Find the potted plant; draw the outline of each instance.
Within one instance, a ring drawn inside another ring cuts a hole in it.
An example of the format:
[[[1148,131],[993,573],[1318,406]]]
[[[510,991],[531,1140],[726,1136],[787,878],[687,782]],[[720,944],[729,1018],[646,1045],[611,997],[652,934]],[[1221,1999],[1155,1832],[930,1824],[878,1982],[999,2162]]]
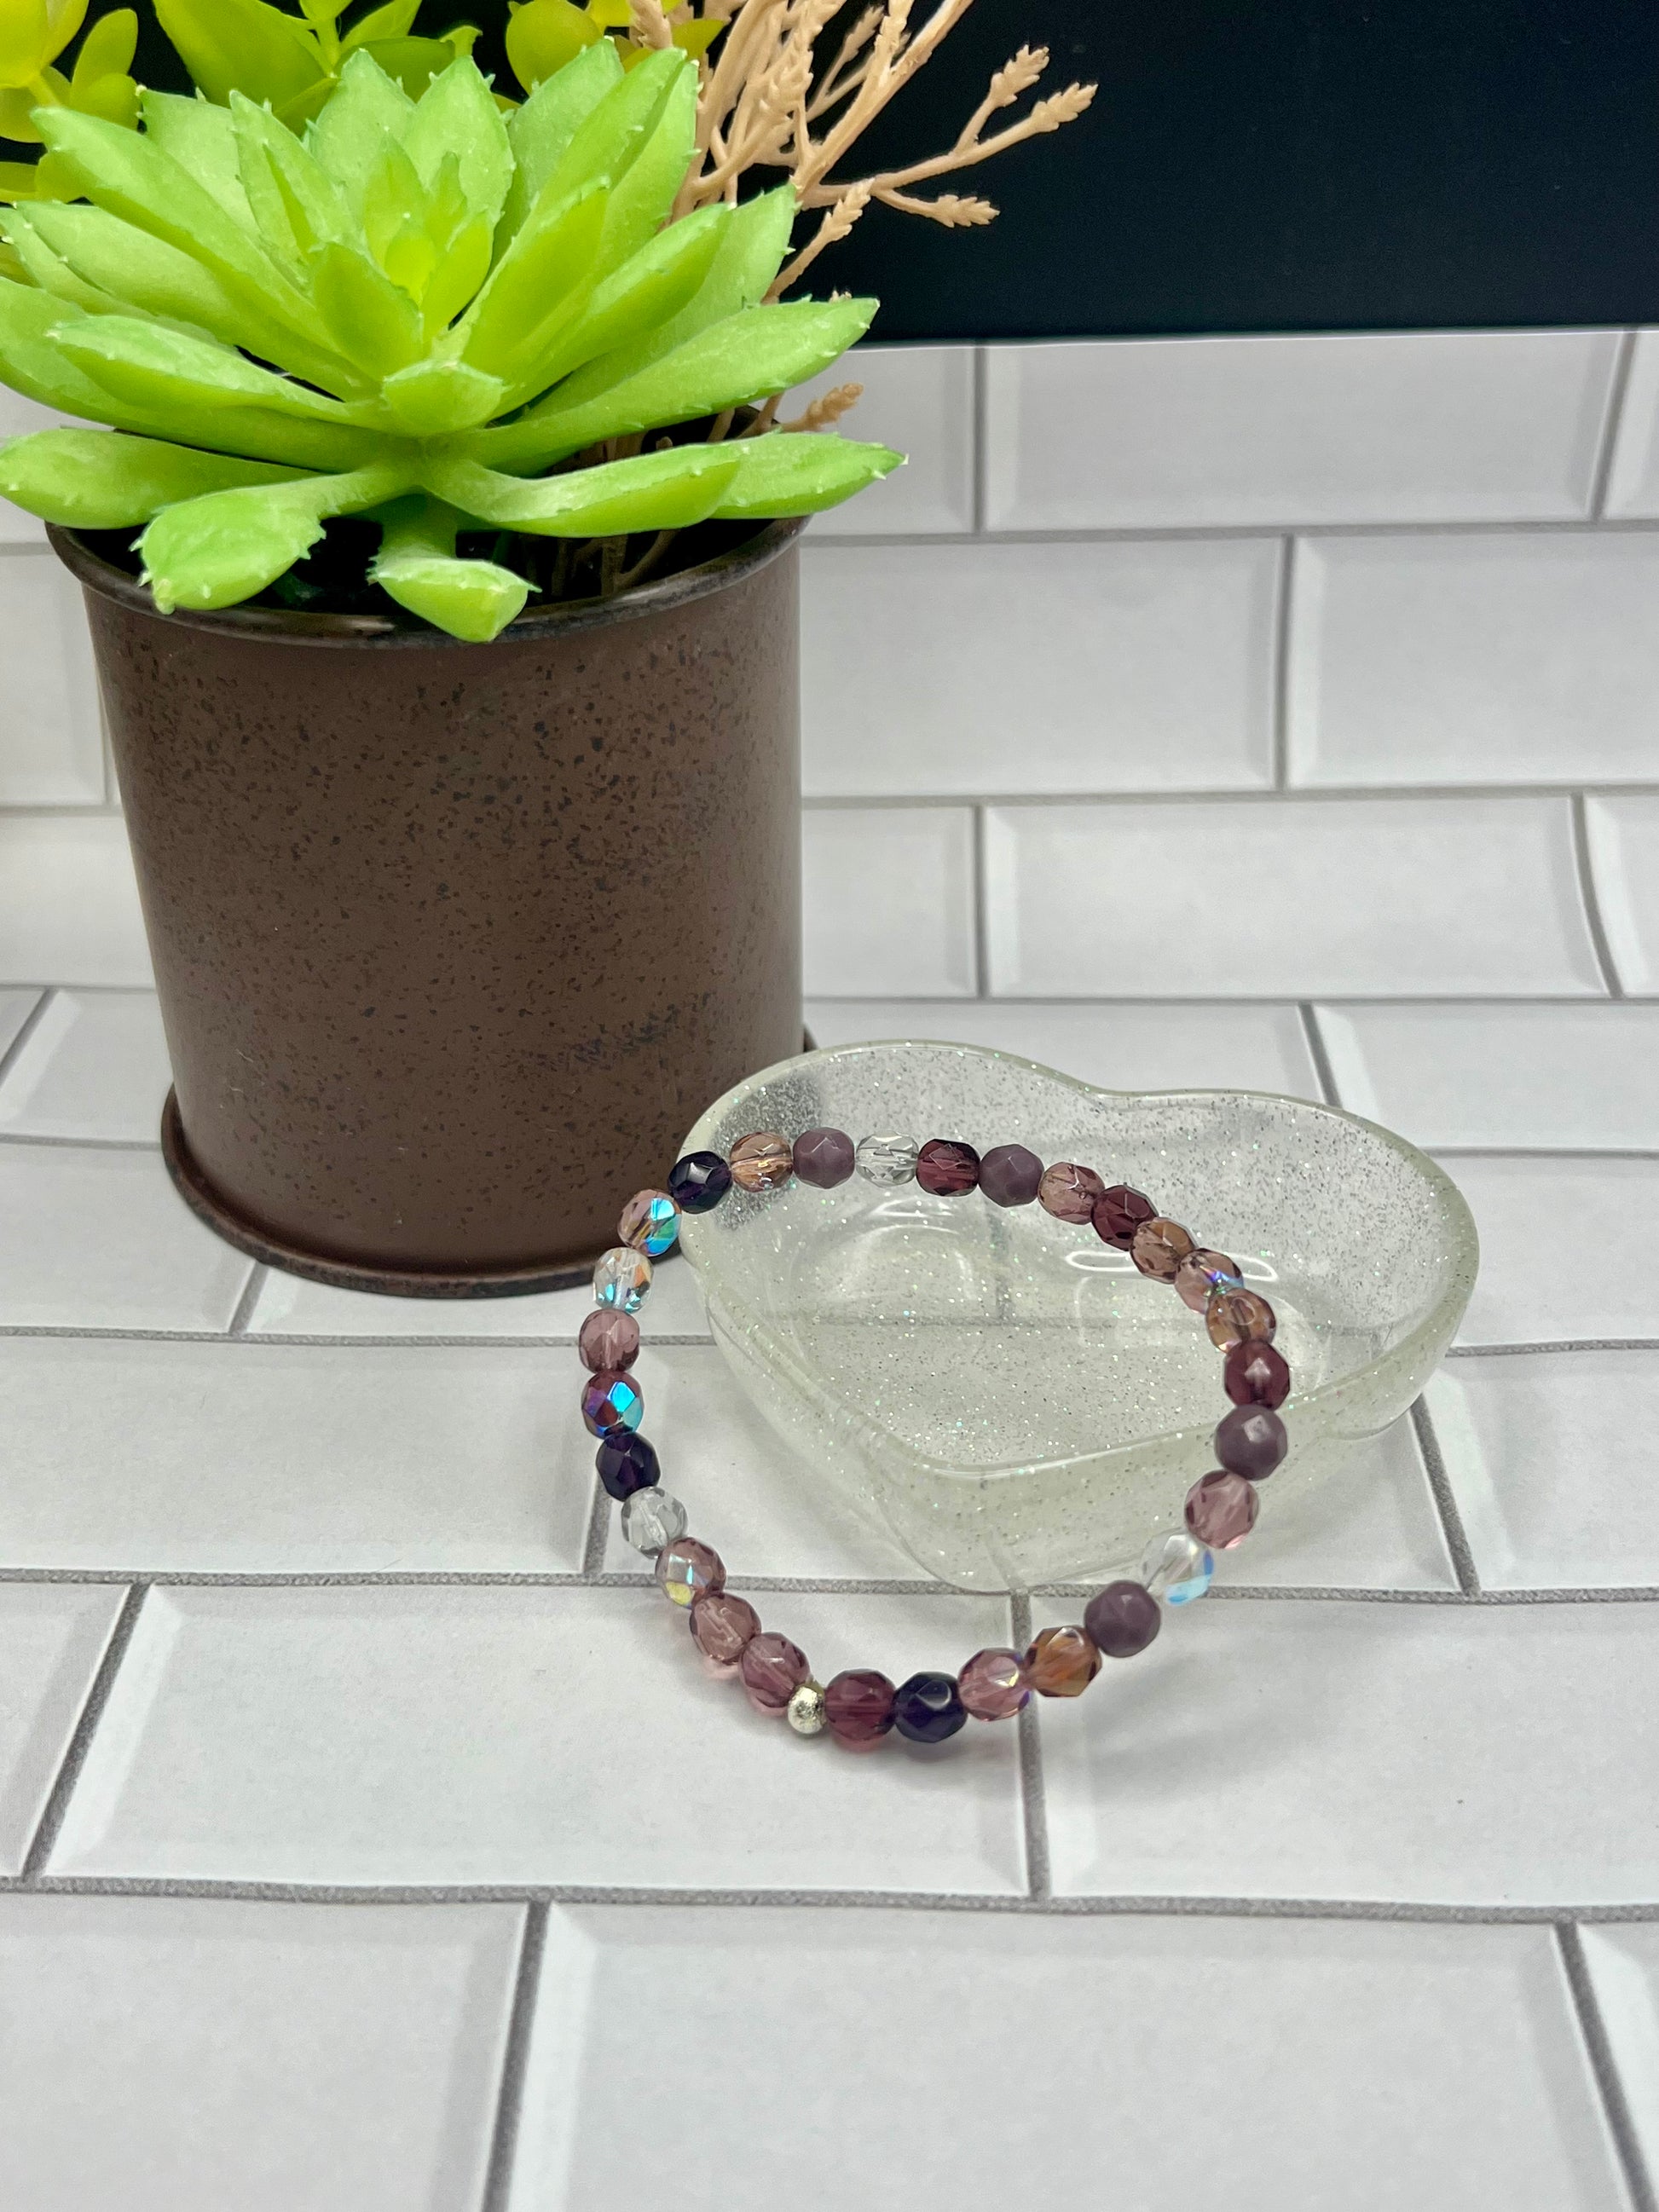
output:
[[[0,0],[0,129],[45,146],[39,166],[6,164],[0,377],[33,398],[105,428],[41,431],[0,451],[0,490],[52,525],[52,544],[83,583],[176,1080],[163,1134],[173,1176],[196,1207],[243,1249],[325,1279],[449,1296],[544,1285],[592,1261],[625,1194],[650,1177],[708,1096],[799,1045],[795,543],[803,519],[874,481],[901,457],[835,432],[854,386],[780,425],[778,396],[830,367],[868,327],[874,301],[781,298],[874,198],[957,224],[985,219],[981,202],[917,199],[915,185],[1069,118],[1089,97],[1075,86],[988,137],[987,124],[1030,89],[1045,58],[1021,52],[948,155],[879,176],[837,180],[848,149],[966,9],[951,0],[915,32],[907,0],[870,9],[819,71],[831,0],[741,0],[730,22],[643,0],[525,0],[507,33],[523,101],[497,94],[471,58],[471,32],[415,38],[416,0],[391,0],[346,31],[325,0],[293,18],[258,0],[157,0],[198,96],[136,91],[131,10],[94,23],[69,76],[52,67],[84,16],[86,0]]]

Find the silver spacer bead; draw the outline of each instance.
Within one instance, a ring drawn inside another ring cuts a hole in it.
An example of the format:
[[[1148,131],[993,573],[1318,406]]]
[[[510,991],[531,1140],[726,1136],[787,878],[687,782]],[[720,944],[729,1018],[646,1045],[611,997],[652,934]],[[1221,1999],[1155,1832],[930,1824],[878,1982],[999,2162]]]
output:
[[[826,1725],[825,1694],[823,1687],[815,1680],[809,1680],[795,1689],[787,1708],[787,1717],[791,1728],[802,1735],[814,1735],[821,1732]]]

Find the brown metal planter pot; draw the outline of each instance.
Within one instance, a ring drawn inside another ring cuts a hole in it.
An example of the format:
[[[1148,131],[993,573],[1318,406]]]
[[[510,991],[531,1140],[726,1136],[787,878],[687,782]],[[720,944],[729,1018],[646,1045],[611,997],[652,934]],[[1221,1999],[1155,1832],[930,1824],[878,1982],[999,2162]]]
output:
[[[490,646],[469,647],[410,623],[249,609],[161,617],[144,588],[63,530],[51,539],[84,589],[175,1080],[162,1127],[169,1167],[189,1203],[234,1244],[283,1267],[325,1281],[418,1296],[485,1296],[574,1281],[611,1242],[624,1198],[662,1177],[702,1106],[744,1074],[800,1049],[796,523],[779,523],[726,555],[612,602],[524,616]]]

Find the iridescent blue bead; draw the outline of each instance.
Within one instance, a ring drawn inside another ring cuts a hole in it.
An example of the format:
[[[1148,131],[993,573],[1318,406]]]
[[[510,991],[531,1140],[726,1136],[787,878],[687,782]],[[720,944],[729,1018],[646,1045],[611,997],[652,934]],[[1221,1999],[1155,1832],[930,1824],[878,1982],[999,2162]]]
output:
[[[592,1433],[601,1437],[617,1431],[637,1431],[642,1419],[644,1401],[640,1383],[630,1372],[613,1370],[592,1376],[583,1389],[580,1405],[584,1420]]]
[[[617,1233],[621,1244],[641,1252],[653,1260],[670,1250],[678,1237],[679,1209],[672,1197],[664,1190],[647,1189],[636,1193],[627,1203],[620,1218]]]
[[[654,1487],[659,1480],[659,1463],[653,1447],[641,1436],[623,1430],[607,1435],[600,1442],[597,1456],[597,1470],[607,1494],[621,1503],[638,1492]]]
[[[953,1735],[964,1725],[968,1716],[959,1696],[957,1680],[949,1674],[921,1672],[908,1679],[895,1693],[894,1718],[898,1732],[912,1741],[922,1743],[937,1743]]]
[[[1213,1577],[1213,1559],[1208,1548],[1187,1532],[1174,1532],[1152,1539],[1141,1559],[1139,1578],[1145,1588],[1170,1605],[1182,1605],[1201,1597],[1207,1592]]]
[[[684,1212],[702,1213],[716,1206],[732,1186],[732,1174],[726,1161],[717,1153],[704,1151],[682,1157],[673,1166],[666,1179],[666,1188]]]

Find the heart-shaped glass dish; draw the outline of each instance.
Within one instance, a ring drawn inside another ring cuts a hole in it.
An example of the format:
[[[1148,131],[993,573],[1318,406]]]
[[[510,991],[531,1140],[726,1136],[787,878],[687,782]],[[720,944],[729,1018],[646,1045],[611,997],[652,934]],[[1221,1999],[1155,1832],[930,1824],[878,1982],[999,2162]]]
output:
[[[1211,1433],[1227,1407],[1218,1352],[1198,1314],[1094,1234],[1031,1206],[1004,1210],[981,1196],[931,1197],[913,1182],[884,1188],[858,1175],[833,1192],[795,1183],[763,1197],[733,1191],[714,1212],[684,1218],[681,1242],[701,1281],[714,1335],[745,1392],[800,1458],[933,1576],[967,1589],[1015,1589],[1133,1570],[1151,1536],[1180,1528],[1187,1487],[1214,1464]],[[1468,1206],[1436,1164],[1393,1133],[1346,1113],[1285,1097],[1238,1092],[1141,1095],[1100,1091],[1012,1055],[959,1044],[902,1042],[842,1047],[781,1062],[729,1091],[700,1119],[685,1148],[726,1152],[746,1133],[832,1128],[1028,1147],[1045,1161],[1076,1160],[1144,1191],[1206,1246],[1228,1253],[1273,1305],[1292,1380],[1290,1457],[1271,1482],[1275,1504],[1327,1478],[1414,1401],[1450,1343],[1474,1283],[1479,1247]]]

